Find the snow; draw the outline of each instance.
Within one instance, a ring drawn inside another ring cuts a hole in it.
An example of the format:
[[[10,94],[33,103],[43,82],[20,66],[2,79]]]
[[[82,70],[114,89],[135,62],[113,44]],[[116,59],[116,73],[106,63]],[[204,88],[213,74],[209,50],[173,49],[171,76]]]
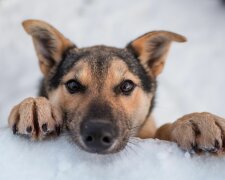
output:
[[[7,125],[7,117],[12,106],[29,96],[35,96],[39,80],[41,76],[31,40],[24,32],[20,24],[23,19],[36,18],[46,20],[56,27],[79,46],[88,46],[98,44],[104,44],[121,47],[138,36],[152,30],[161,29],[173,31],[187,36],[189,41],[184,44],[173,44],[168,59],[164,72],[159,78],[159,87],[157,95],[157,104],[154,113],[158,125],[175,120],[185,114],[198,111],[207,111],[212,112],[225,118],[225,82],[224,38],[225,32],[225,8],[219,0],[190,0],[186,1],[176,0],[169,1],[165,0],[139,0],[116,0],[112,1],[94,0],[47,0],[32,0],[0,0],[0,85],[0,180],[50,179],[89,179],[103,180],[114,179],[184,179],[225,179],[225,157],[217,157],[207,154],[202,156],[192,155],[179,149],[176,144],[152,139],[146,140],[134,139],[124,151],[114,155],[97,155],[84,152],[67,140],[66,135],[62,135],[59,139],[40,142],[31,142],[24,138],[13,136]]]
[[[203,177],[206,179],[224,179],[225,174],[224,167],[225,158],[221,157],[214,157],[209,155],[191,157],[190,154],[182,152],[174,143],[165,142],[157,140],[135,140],[135,145],[130,144],[123,152],[113,155],[101,156],[103,155],[92,154],[82,151],[75,146],[71,144],[62,137],[56,140],[40,142],[31,142],[12,135],[8,130],[4,129],[1,133],[0,138],[0,142],[4,142],[3,146],[0,149],[1,159],[0,167],[1,171],[0,176],[0,180],[19,179],[27,179],[38,180],[42,179],[67,180],[74,179],[91,180],[89,179],[98,180],[115,180],[113,179],[122,180],[127,179],[131,180],[144,179],[170,179],[179,180],[202,179]],[[10,140],[10,143],[6,143],[6,140]]]

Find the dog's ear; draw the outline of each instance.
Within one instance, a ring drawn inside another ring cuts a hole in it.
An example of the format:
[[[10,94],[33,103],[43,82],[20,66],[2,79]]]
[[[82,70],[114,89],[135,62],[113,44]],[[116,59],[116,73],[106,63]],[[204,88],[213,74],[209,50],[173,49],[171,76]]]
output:
[[[165,63],[166,57],[170,47],[171,42],[175,41],[178,42],[185,42],[186,38],[183,36],[172,32],[164,31],[155,31],[144,34],[143,36],[142,36],[136,39],[127,45],[127,49],[132,52],[135,56],[135,57],[139,59],[141,63],[145,68],[152,76],[156,77],[160,74],[163,69]]]
[[[25,30],[28,34],[32,36],[33,41],[37,56],[38,56],[40,68],[42,72],[45,76],[47,76],[52,67],[56,64],[60,62],[65,51],[70,48],[75,46],[71,41],[66,38],[56,29],[47,23],[39,20],[27,20],[22,23],[22,24]]]

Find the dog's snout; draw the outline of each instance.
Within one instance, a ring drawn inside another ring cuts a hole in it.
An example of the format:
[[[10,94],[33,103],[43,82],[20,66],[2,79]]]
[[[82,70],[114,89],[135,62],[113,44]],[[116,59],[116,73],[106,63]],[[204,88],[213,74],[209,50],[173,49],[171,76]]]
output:
[[[108,122],[102,121],[98,121],[94,120],[96,121],[87,121],[82,123],[81,126],[81,134],[83,141],[90,151],[99,153],[103,152],[111,147],[111,146],[114,142],[116,137],[116,129],[112,122]]]

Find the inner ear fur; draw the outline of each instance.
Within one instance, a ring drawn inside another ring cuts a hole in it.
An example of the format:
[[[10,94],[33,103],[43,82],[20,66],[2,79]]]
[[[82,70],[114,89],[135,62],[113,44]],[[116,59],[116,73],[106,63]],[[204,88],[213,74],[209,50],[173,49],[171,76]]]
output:
[[[75,46],[71,41],[63,36],[59,31],[49,24],[43,21],[37,20],[25,20],[22,24],[25,30],[28,34],[32,36],[33,42],[39,61],[40,68],[43,74],[47,76],[52,67],[56,64],[61,60],[63,55],[66,50]]]
[[[172,41],[179,42],[185,42],[186,38],[183,36],[172,32],[166,31],[152,31],[141,36],[136,39],[128,44],[126,48],[130,51],[139,59],[142,64],[150,74],[156,77],[161,73],[165,64],[165,61]]]

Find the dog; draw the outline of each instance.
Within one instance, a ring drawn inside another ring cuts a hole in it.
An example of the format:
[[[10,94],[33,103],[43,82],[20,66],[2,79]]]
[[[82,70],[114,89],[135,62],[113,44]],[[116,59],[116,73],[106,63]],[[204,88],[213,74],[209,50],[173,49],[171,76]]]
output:
[[[131,137],[148,138],[156,138],[176,142],[183,150],[190,150],[216,152],[220,151],[224,147],[225,123],[224,119],[209,113],[194,113],[184,116],[173,123],[168,123],[157,129],[155,125],[152,113],[155,103],[155,95],[157,87],[157,77],[162,71],[164,67],[169,49],[172,42],[186,42],[186,37],[169,31],[153,31],[145,34],[132,41],[124,48],[118,48],[101,45],[83,48],[78,48],[75,44],[60,33],[57,29],[45,22],[40,20],[27,20],[22,23],[25,30],[32,37],[39,63],[40,69],[44,77],[40,86],[39,96],[35,98],[31,97],[27,98],[17,105],[13,107],[10,113],[8,123],[14,134],[24,135],[34,140],[40,140],[52,136],[57,136],[63,131],[67,131],[69,136],[74,143],[84,150],[93,153],[106,154],[119,152],[125,147]]]

